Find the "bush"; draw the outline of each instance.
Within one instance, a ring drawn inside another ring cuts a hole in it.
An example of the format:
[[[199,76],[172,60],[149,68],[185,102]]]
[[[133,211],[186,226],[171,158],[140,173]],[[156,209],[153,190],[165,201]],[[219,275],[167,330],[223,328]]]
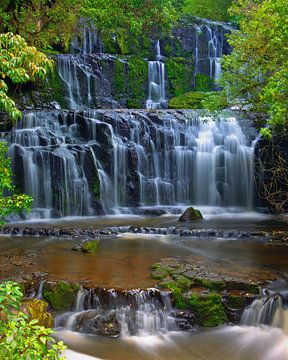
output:
[[[11,281],[7,281],[0,284],[0,350],[0,359],[15,359],[28,360],[35,359],[56,360],[65,358],[61,356],[61,352],[66,348],[62,342],[56,343],[54,338],[51,337],[52,329],[37,325],[38,321],[37,319],[30,320],[28,315],[20,311],[20,305],[24,296],[20,289],[19,285]]]
[[[207,98],[207,96],[211,93],[196,91],[192,92],[189,92],[183,95],[171,98],[169,102],[169,108],[176,109],[199,109],[203,108],[202,101]]]

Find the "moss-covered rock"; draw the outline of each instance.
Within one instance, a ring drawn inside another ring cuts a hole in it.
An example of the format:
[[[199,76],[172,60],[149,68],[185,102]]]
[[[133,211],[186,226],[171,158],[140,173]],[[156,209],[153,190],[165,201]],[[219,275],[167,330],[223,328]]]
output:
[[[174,304],[178,309],[188,309],[195,313],[197,324],[205,326],[217,326],[228,321],[238,322],[245,306],[249,304],[255,298],[255,294],[259,293],[259,285],[249,280],[244,280],[232,277],[225,273],[209,269],[202,265],[190,263],[177,258],[167,258],[153,265],[153,269],[152,276],[159,281],[157,285],[158,288],[169,289],[172,293]]]
[[[199,210],[192,207],[190,207],[186,209],[183,214],[179,217],[178,221],[183,222],[188,222],[196,220],[203,219],[203,217],[200,211]]]
[[[210,93],[206,92],[196,91],[192,91],[179,96],[174,97],[169,100],[168,107],[172,109],[201,109],[203,108],[202,101],[208,98],[208,97]]]
[[[46,301],[35,299],[27,299],[29,300],[24,300],[24,301],[21,307],[22,311],[29,315],[30,320],[36,319],[38,320],[38,324],[37,325],[43,326],[48,328],[52,328],[54,322],[52,314],[48,311],[48,304]]]
[[[84,253],[94,254],[96,253],[100,243],[100,241],[95,239],[93,240],[85,241],[81,246],[81,251]]]
[[[61,281],[59,282],[46,282],[43,286],[43,290],[42,294],[44,299],[49,303],[54,311],[63,311],[72,310],[74,302],[76,298],[76,295],[80,287],[78,284],[71,284],[65,281]]]
[[[148,80],[148,65],[147,61],[142,58],[138,56],[129,56],[125,57],[116,59],[115,64],[115,73],[113,86],[115,98],[119,100],[123,99],[126,103],[127,108],[142,108],[144,103],[147,96],[146,92]]]
[[[182,95],[192,89],[193,71],[194,66],[193,65],[193,58],[171,57],[165,61],[165,65],[169,86],[169,92],[171,96],[178,96]]]
[[[201,325],[209,327],[218,326],[225,323],[227,320],[227,316],[224,307],[222,303],[222,298],[220,294],[208,294],[206,295],[193,293],[188,297],[187,302],[188,308],[192,310],[196,315],[196,321]]]

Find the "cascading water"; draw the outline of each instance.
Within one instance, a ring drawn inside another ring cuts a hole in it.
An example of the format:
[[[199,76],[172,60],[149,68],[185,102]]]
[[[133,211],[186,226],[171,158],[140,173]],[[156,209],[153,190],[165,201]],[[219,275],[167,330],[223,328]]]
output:
[[[166,105],[167,102],[165,92],[165,65],[162,59],[160,46],[160,42],[157,40],[156,49],[156,61],[148,61],[149,85],[149,95],[148,99],[146,103],[146,109],[160,109],[167,106]]]
[[[221,59],[224,52],[225,54],[224,48],[226,45],[224,42],[224,31],[231,31],[231,28],[227,27],[227,29],[223,26],[216,26],[215,23],[210,23],[206,19],[205,23],[200,24],[195,26],[195,42],[194,57],[195,61],[194,70],[194,77],[199,73],[205,74],[212,79],[217,80],[221,75]],[[194,86],[195,84],[195,79],[194,80]]]
[[[288,291],[276,293],[268,290],[264,290],[264,294],[261,298],[257,299],[248,307],[244,311],[242,315],[241,322],[242,325],[257,326],[265,325],[282,329],[283,333],[288,337],[288,309],[287,305],[288,295]]]
[[[16,183],[35,199],[33,217],[38,212],[41,217],[76,215],[90,215],[96,212],[95,202],[102,200],[102,207],[110,213],[113,208],[124,207],[187,205],[189,204],[220,206],[241,206],[247,209],[252,207],[253,191],[253,143],[244,134],[236,118],[226,113],[218,121],[206,116],[202,117],[197,111],[160,111],[157,115],[144,111],[85,110],[80,112],[70,111],[32,112],[25,115],[23,122],[24,128],[19,125],[9,136],[10,152],[13,162]],[[95,196],[95,187],[100,187]]]
[[[172,309],[170,295],[166,292],[161,292],[155,289],[122,291],[108,290],[99,288],[87,290],[83,289],[78,292],[75,308],[73,312],[60,315],[56,320],[56,326],[65,328],[71,330],[91,334],[117,336],[121,335],[122,337],[131,336],[143,336],[164,334],[169,331],[178,330],[183,324],[183,319],[175,317]]]

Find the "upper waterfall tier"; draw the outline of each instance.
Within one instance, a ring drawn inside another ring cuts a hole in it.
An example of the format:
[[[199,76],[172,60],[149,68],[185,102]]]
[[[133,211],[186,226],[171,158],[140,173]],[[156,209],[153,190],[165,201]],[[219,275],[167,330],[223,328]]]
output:
[[[149,39],[147,48],[137,51],[130,49],[125,56],[118,54],[119,50],[116,43],[114,48],[105,48],[95,28],[83,27],[81,31],[82,35],[72,41],[70,54],[57,55],[57,67],[60,77],[65,85],[67,102],[69,109],[90,108],[145,108],[146,104],[150,108],[166,107],[166,99],[200,88],[204,77],[196,78],[199,73],[211,79],[213,89],[213,82],[221,75],[221,65],[220,60],[223,54],[229,53],[230,49],[225,36],[231,29],[223,24],[196,19],[193,23],[181,23],[173,29],[172,34],[161,40],[161,56],[158,54],[160,50],[160,43],[157,44],[156,62],[155,58],[155,39]],[[163,71],[166,65],[167,72]]]
[[[48,216],[87,215],[102,211],[110,211],[116,207],[130,207],[186,204],[252,207],[253,191],[253,148],[250,137],[245,136],[235,116],[224,114],[215,120],[196,111],[189,110],[183,111],[162,110],[156,111],[130,110],[88,110],[84,111],[73,111],[31,112],[25,115],[23,122],[9,135],[10,150],[16,182],[23,190],[34,198],[34,215]]]

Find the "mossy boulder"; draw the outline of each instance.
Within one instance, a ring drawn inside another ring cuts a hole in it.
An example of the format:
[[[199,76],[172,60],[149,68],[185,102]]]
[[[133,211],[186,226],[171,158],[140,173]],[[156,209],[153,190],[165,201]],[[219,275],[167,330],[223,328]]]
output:
[[[200,211],[192,207],[190,207],[186,209],[183,214],[179,217],[178,221],[183,222],[188,222],[197,220],[202,219],[203,219],[203,217]]]
[[[84,253],[94,254],[96,253],[100,243],[100,241],[95,239],[94,240],[90,240],[85,242],[81,245],[81,251]]]
[[[78,284],[71,284],[65,281],[58,282],[45,282],[43,289],[42,295],[45,300],[50,304],[51,308],[55,311],[65,311],[72,310],[76,297],[76,295],[80,287]]]
[[[32,320],[37,319],[38,321],[37,325],[43,326],[48,328],[52,328],[54,322],[52,314],[48,311],[48,304],[46,301],[38,299],[28,299],[23,301],[23,303],[21,307],[22,311],[29,315],[29,318]]]
[[[207,327],[211,327],[218,326],[223,324],[228,321],[222,301],[222,298],[220,294],[209,294],[205,295],[201,294],[193,293],[188,297],[187,302],[188,308],[192,310],[196,315],[196,320],[199,324]]]
[[[172,109],[201,109],[203,108],[202,101],[208,98],[208,97],[210,93],[209,92],[195,91],[191,91],[179,96],[174,97],[169,100],[168,107]]]

